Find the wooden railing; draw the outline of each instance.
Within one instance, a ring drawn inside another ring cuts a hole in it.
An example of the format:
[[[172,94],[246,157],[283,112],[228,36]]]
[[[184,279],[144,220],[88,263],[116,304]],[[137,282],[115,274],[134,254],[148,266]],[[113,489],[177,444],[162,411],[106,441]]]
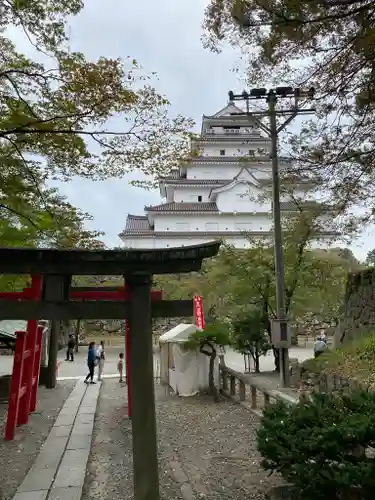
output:
[[[270,389],[263,386],[249,375],[238,372],[222,364],[220,366],[220,392],[224,395],[232,399],[240,402],[256,413],[260,415],[263,409],[273,401],[281,400],[289,404],[296,404],[298,399],[278,390]]]

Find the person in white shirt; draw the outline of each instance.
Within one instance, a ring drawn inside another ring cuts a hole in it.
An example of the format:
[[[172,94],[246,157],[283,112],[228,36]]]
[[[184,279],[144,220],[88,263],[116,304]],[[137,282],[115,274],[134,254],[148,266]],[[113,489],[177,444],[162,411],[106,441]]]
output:
[[[96,358],[97,356],[98,368],[98,381],[101,381],[104,367],[105,359],[104,341],[101,341],[99,346],[97,347]]]

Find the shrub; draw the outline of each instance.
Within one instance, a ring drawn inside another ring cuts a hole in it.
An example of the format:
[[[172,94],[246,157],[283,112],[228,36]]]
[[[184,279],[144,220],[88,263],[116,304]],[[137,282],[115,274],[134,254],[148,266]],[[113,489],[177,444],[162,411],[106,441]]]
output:
[[[308,499],[331,500],[344,497],[352,490],[360,493],[359,498],[369,499],[374,497],[375,485],[375,460],[368,451],[375,446],[375,394],[363,391],[355,391],[349,395],[316,393],[309,398],[304,398],[296,405],[288,405],[281,402],[266,408],[258,433],[258,448],[263,458],[262,464],[265,469],[274,472],[279,472],[286,481],[295,487],[302,497]]]

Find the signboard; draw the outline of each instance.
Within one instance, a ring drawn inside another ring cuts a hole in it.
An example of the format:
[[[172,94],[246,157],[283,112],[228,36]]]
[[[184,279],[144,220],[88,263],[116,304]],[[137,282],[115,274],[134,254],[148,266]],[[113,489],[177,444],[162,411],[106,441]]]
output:
[[[271,331],[272,343],[274,347],[281,348],[289,348],[291,345],[291,339],[290,330],[288,327],[287,321],[285,320],[271,319]]]
[[[203,330],[205,326],[204,317],[203,300],[202,296],[195,296],[194,299],[194,309],[195,319],[196,325],[198,328]]]

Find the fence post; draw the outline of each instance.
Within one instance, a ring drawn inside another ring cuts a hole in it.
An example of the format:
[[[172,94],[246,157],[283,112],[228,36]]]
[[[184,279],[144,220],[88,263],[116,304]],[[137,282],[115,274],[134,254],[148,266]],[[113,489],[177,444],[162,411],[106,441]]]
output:
[[[35,361],[37,350],[37,338],[38,322],[35,320],[28,320],[27,325],[26,347],[25,358],[23,369],[22,383],[22,387],[25,387],[25,393],[20,403],[18,418],[18,424],[26,424],[28,421],[30,412],[32,395],[33,384],[35,368]],[[37,300],[41,297],[42,281],[42,276],[32,276],[32,281],[31,288],[23,290],[25,299],[33,300]]]
[[[230,378],[230,394],[231,396],[235,396],[236,390],[236,379],[234,375],[231,375]]]
[[[10,393],[8,412],[5,434],[5,440],[13,440],[14,438],[18,417],[19,401],[20,397],[22,377],[24,356],[26,339],[26,333],[23,331],[16,331],[16,346],[15,350]]]
[[[251,386],[251,407],[252,409],[256,409],[257,407],[257,390],[255,386]]]
[[[244,381],[240,379],[239,382],[239,397],[240,401],[245,401],[246,388],[245,385]]]
[[[224,368],[223,370],[222,368],[222,388],[224,392],[228,390],[228,382],[227,373]]]
[[[36,348],[34,366],[33,381],[30,404],[30,412],[34,412],[36,408],[37,396],[39,380],[42,349],[43,334],[44,326],[38,326],[37,331]]]

